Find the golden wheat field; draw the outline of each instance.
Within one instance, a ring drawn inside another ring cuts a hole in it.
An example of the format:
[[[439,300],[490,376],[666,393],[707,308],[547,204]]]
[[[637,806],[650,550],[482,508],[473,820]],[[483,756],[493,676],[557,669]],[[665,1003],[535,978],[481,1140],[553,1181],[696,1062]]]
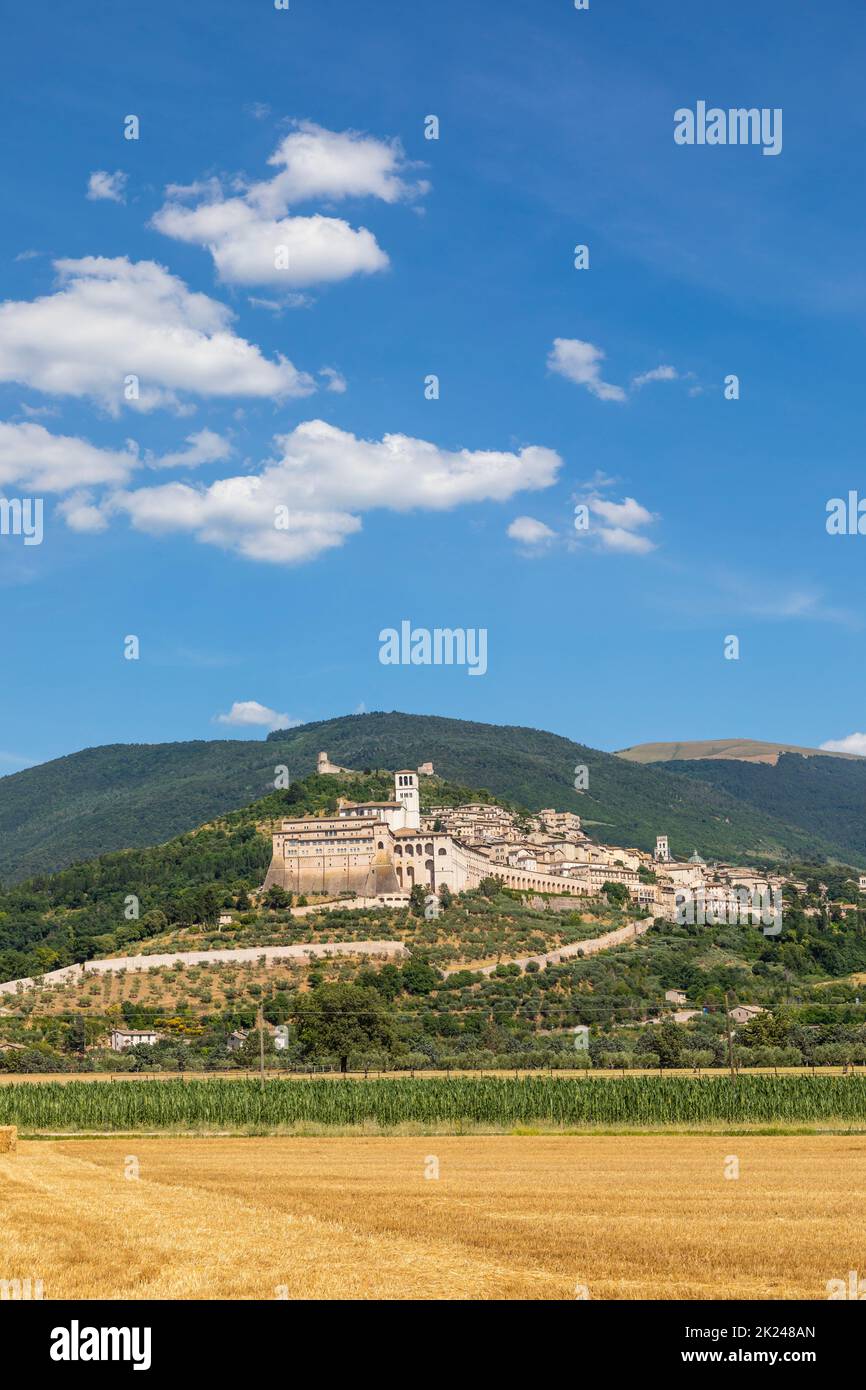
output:
[[[855,1137],[490,1137],[460,1138],[142,1138],[19,1142],[17,1155],[0,1156],[0,1279],[42,1279],[45,1298],[294,1299],[539,1299],[826,1298],[826,1281],[866,1267],[866,1218],[862,1198],[866,1170],[866,1140]]]

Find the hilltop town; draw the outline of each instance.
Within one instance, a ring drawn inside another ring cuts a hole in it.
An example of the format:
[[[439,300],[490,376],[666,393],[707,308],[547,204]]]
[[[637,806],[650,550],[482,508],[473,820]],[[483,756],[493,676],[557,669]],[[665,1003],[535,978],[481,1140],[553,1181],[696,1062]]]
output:
[[[358,802],[339,797],[336,816],[285,819],[273,835],[273,856],[263,888],[277,886],[296,894],[354,898],[359,905],[400,904],[417,884],[437,895],[443,887],[453,894],[477,887],[486,877],[497,876],[508,889],[596,899],[609,884],[622,885],[633,905],[651,916],[674,920],[685,899],[700,899],[708,911],[724,915],[737,910],[745,893],[751,898],[782,890],[783,875],[753,871],[728,863],[707,864],[696,852],[683,863],[672,857],[667,834],[658,834],[654,853],[591,841],[576,813],[548,808],[524,815],[499,805],[473,802],[457,806],[434,806],[421,813],[419,778],[435,775],[431,761],[414,769],[399,769],[394,775],[394,795],[390,800]],[[326,752],[319,752],[316,770],[322,776],[352,772],[331,762]]]

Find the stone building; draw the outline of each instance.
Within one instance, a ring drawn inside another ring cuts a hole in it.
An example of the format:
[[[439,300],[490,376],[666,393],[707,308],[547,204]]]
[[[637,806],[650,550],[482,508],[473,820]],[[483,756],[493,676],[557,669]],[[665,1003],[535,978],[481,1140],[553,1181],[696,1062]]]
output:
[[[504,808],[460,807],[452,822],[466,834],[466,841],[449,826],[434,831],[431,824],[443,822],[428,814],[421,825],[417,772],[403,768],[395,774],[395,799],[385,802],[339,802],[336,817],[306,817],[284,820],[273,836],[273,853],[264,888],[278,885],[295,894],[378,898],[409,892],[416,883],[437,891],[445,884],[454,894],[476,886],[486,877],[497,873],[509,887],[550,893],[585,894],[591,889],[582,881],[572,881],[531,860],[532,867],[495,863],[480,843],[483,831],[501,823],[501,816],[514,820]],[[444,820],[451,821],[452,808],[441,808]],[[482,819],[476,826],[470,813],[476,811]]]
[[[317,773],[321,775],[331,775],[351,772],[351,769],[344,768],[331,762],[326,751],[320,751],[317,756]]]
[[[639,870],[654,862],[646,852],[594,844],[578,829],[579,817],[545,810],[532,831],[505,807],[483,803],[434,807],[420,814],[419,772],[403,768],[394,774],[394,797],[386,801],[338,801],[336,815],[285,819],[273,836],[273,853],[264,888],[278,885],[295,894],[387,901],[403,900],[417,883],[436,893],[445,884],[454,894],[476,887],[485,878],[498,875],[507,887],[529,892],[597,897],[607,882],[623,883],[635,903],[657,914],[674,916],[676,889],[701,884],[704,880],[702,865],[655,862],[663,883],[641,883]]]

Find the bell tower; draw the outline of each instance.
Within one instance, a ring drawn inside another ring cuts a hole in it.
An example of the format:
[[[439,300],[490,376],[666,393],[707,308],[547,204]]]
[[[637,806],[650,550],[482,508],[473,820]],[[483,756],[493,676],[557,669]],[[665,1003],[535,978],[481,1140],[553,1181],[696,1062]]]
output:
[[[420,830],[420,803],[417,772],[403,769],[395,773],[395,799],[404,807],[405,815],[404,826],[408,829]]]
[[[656,848],[653,856],[656,862],[666,863],[671,862],[671,857],[667,835],[659,835],[656,839]]]

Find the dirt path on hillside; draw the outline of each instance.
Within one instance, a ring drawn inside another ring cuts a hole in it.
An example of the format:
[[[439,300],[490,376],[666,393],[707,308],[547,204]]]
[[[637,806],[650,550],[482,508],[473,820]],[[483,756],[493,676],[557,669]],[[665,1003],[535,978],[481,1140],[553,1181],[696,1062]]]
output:
[[[548,963],[556,963],[575,956],[591,956],[599,952],[634,940],[645,932],[652,925],[653,919],[628,923],[623,927],[597,937],[577,942],[540,954],[483,964],[462,964],[447,968],[444,973],[450,975],[462,970],[469,970],[485,975],[491,975],[499,963],[504,965],[517,964],[524,970],[529,962],[536,962],[540,968]]]

